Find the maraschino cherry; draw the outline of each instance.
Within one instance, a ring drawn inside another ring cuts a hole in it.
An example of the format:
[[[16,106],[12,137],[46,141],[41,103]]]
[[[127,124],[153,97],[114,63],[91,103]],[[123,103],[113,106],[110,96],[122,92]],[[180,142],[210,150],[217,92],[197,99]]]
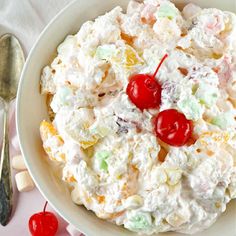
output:
[[[155,78],[157,73],[165,59],[169,56],[166,54],[162,59],[159,64],[154,74],[153,75],[145,74],[137,74],[130,77],[130,80],[128,85],[126,89],[126,92],[129,98],[140,110],[152,108],[158,108],[161,102],[161,86]]]
[[[35,214],[30,217],[28,225],[29,225],[29,229],[31,233],[32,236],[55,236],[56,233],[58,229],[58,221],[55,215],[51,212],[46,211],[47,202],[46,201],[43,211]]]
[[[185,145],[191,136],[192,134],[193,126],[192,121],[187,119],[184,114],[181,113],[174,109],[168,109],[160,112],[154,120],[155,130],[157,137],[161,139],[164,142],[170,145],[175,146],[181,146]]]

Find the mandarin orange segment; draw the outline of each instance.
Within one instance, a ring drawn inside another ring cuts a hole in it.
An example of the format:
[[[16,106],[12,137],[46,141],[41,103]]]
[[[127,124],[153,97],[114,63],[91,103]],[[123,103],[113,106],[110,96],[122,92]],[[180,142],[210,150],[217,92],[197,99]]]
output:
[[[40,127],[40,131],[41,137],[43,141],[47,140],[49,137],[57,135],[57,132],[55,128],[52,123],[48,122],[44,120],[44,121],[41,122]]]
[[[51,160],[56,161],[60,161],[64,162],[66,159],[65,153],[62,153],[58,148],[62,146],[64,143],[64,141],[60,135],[59,136],[55,127],[54,127],[52,123],[46,121],[42,121],[40,125],[40,134],[43,142],[43,146],[45,151],[48,155]],[[52,142],[46,142],[49,138],[51,141]]]
[[[105,196],[101,195],[97,195],[97,197],[96,197],[98,202],[100,203],[98,204],[101,204],[105,202]]]
[[[125,42],[129,45],[132,45],[134,42],[134,37],[133,37],[129,35],[124,33],[125,32],[121,32],[121,38],[125,41],[127,41]]]

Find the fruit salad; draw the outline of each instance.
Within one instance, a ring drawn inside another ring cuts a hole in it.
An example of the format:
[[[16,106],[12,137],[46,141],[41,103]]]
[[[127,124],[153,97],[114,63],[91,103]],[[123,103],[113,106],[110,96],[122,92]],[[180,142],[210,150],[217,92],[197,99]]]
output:
[[[119,6],[92,21],[84,23],[77,34],[68,36],[57,48],[57,55],[51,63],[43,69],[41,79],[41,92],[47,97],[50,119],[41,121],[40,131],[44,149],[52,165],[59,166],[63,181],[67,183],[73,203],[83,205],[101,218],[141,234],[151,234],[161,232],[174,231],[191,234],[209,228],[226,209],[226,204],[236,196],[236,14],[212,8],[203,9],[193,4],[187,4],[181,11],[169,0],[145,0],[143,1],[130,1],[125,13]]]

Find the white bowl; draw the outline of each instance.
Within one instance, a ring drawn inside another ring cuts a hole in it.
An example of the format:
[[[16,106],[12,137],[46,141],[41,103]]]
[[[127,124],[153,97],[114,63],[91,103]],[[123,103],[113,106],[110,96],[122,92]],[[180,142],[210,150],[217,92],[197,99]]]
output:
[[[41,69],[48,64],[50,60],[55,54],[56,47],[62,42],[66,35],[76,33],[85,21],[93,19],[120,4],[124,9],[129,0],[78,0],[73,2],[56,16],[44,30],[35,44],[28,57],[21,79],[17,99],[17,129],[19,137],[21,149],[25,159],[28,168],[38,188],[44,196],[61,216],[66,220],[88,236],[114,236],[118,235],[120,236],[137,235],[120,227],[99,219],[91,212],[82,207],[77,206],[72,202],[68,191],[61,181],[55,177],[45,160],[45,155],[42,148],[42,143],[39,134],[39,125],[41,121],[47,117],[47,110],[44,98],[39,94],[39,84]],[[219,236],[223,235],[232,236],[236,236],[235,218],[236,220],[236,201],[229,203],[226,212],[210,229],[195,235],[198,236]],[[236,0],[207,0],[196,0],[191,2],[195,2],[204,7],[215,7],[236,12]],[[176,2],[181,5],[190,1],[178,0]],[[171,233],[158,234],[161,236],[172,235]],[[175,233],[174,235],[178,236],[183,235]]]

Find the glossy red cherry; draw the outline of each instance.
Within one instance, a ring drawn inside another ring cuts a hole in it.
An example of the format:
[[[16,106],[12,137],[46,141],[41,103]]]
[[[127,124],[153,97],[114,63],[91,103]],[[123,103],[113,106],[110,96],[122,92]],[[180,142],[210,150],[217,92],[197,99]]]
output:
[[[174,109],[167,109],[169,110],[164,110],[158,114],[156,118],[154,120],[155,130],[157,137],[161,139],[164,142],[170,145],[175,146],[181,146],[185,145],[190,138],[192,134],[193,126],[192,121],[187,119],[184,114],[181,113]]]
[[[53,213],[46,211],[47,202],[46,201],[43,212],[37,213],[31,216],[29,220],[29,229],[31,233],[32,236],[55,236],[58,229],[58,221],[56,217]]]
[[[155,78],[158,71],[164,61],[167,57],[167,53],[162,59],[153,75],[143,74],[137,74],[130,77],[130,80],[128,85],[126,89],[126,92],[133,104],[135,104],[140,110],[159,107],[159,106],[161,102],[161,86]]]

